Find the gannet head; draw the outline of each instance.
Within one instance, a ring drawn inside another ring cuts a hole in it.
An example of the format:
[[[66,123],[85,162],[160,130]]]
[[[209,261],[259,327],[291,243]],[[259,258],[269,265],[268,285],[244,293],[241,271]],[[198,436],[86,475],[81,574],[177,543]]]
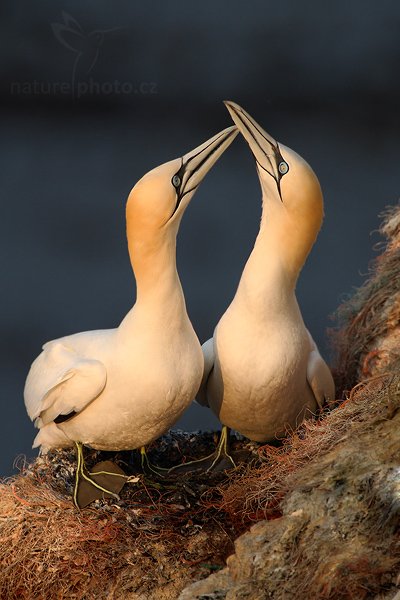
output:
[[[322,194],[318,179],[309,164],[293,150],[279,143],[260,126],[246,111],[234,102],[226,101],[225,104],[234,122],[248,143],[255,158],[263,193],[272,200],[279,201],[289,210],[296,210],[317,208],[322,206]]]
[[[176,235],[182,216],[196,190],[207,173],[235,138],[238,132],[236,127],[232,126],[217,134],[193,150],[178,158],[156,167],[141,178],[131,191],[127,203],[127,220],[128,238],[140,240],[157,237],[157,233],[161,234],[171,233]]]
[[[279,143],[260,126],[246,111],[234,102],[226,101],[225,104],[235,124],[246,140],[255,158],[263,195],[263,207],[266,219],[272,222],[274,228],[281,240],[280,249],[284,246],[289,247],[286,253],[290,253],[293,266],[298,270],[303,263],[314,242],[321,225],[323,217],[323,200],[322,193],[318,179],[312,169],[304,159],[291,149]]]

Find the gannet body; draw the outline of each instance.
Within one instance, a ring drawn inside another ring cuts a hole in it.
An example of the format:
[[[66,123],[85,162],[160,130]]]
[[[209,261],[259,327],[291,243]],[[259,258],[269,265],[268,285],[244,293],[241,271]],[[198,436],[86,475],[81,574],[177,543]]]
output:
[[[150,171],[136,184],[129,196],[126,209],[128,247],[137,285],[137,298],[134,306],[116,329],[82,332],[44,344],[43,351],[33,363],[27,378],[24,393],[27,412],[39,430],[33,445],[45,448],[69,446],[80,443],[102,450],[119,450],[139,448],[157,438],[176,422],[187,407],[198,390],[203,370],[203,358],[200,345],[187,314],[182,290],[176,267],[176,238],[182,215],[203,177],[237,135],[236,127],[230,127],[187,154]]]
[[[262,190],[262,215],[259,234],[243,272],[235,297],[215,328],[213,337],[203,345],[205,365],[201,388],[197,398],[199,403],[210,407],[224,425],[234,429],[254,441],[266,442],[283,436],[334,396],[334,383],[328,367],[319,353],[316,345],[304,324],[295,294],[296,281],[302,266],[315,240],[323,219],[323,201],[318,179],[305,161],[292,150],[278,143],[270,136],[237,104],[226,102],[228,109],[236,125],[249,144],[255,157]]]

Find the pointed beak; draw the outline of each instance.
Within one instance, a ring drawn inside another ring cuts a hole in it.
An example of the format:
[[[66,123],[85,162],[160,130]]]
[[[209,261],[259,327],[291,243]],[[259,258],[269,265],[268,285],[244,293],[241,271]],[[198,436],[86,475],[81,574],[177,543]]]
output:
[[[217,134],[193,150],[189,152],[182,157],[182,165],[181,169],[182,175],[182,180],[179,192],[180,199],[189,192],[195,191],[205,176],[238,134],[237,126],[232,126]]]
[[[283,174],[278,169],[283,162],[287,166],[281,154],[278,143],[275,139],[271,136],[242,108],[237,104],[231,101],[225,101],[224,103],[237,127],[249,145],[252,152],[259,167],[270,174],[275,179],[280,195],[280,180]]]

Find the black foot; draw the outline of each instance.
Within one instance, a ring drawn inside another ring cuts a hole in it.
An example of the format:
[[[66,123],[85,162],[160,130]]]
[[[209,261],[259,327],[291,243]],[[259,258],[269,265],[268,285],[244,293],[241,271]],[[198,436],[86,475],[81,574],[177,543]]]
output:
[[[117,499],[119,494],[126,482],[128,478],[120,468],[111,461],[103,461],[94,466],[90,474],[85,472],[85,476],[80,475],[76,483],[76,487],[74,495],[74,502],[78,508],[84,508],[97,499],[112,498]]]
[[[197,472],[222,472],[237,467],[232,457],[228,452],[229,440],[229,430],[225,425],[222,429],[220,439],[217,447],[214,453],[204,458],[187,462],[169,469],[168,474],[175,474]]]
[[[146,451],[144,446],[140,447],[141,460],[141,464],[143,472],[149,474],[154,474],[160,477],[165,477],[168,473],[168,469],[160,467],[158,467],[150,462]]]
[[[76,442],[77,456],[77,467],[73,497],[73,502],[77,508],[83,508],[87,506],[96,499],[109,498],[113,498],[118,499],[118,495],[124,485],[129,478],[125,474],[121,468],[111,461],[104,461],[99,463],[93,468],[92,472],[88,472],[85,465],[83,455],[82,444]]]

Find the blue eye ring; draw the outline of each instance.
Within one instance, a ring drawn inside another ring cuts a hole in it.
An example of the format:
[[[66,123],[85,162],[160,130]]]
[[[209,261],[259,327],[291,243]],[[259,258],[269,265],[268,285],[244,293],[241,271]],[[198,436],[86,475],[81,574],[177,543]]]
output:
[[[285,161],[281,161],[278,166],[278,170],[281,175],[282,175],[286,174],[289,170],[289,166]]]

